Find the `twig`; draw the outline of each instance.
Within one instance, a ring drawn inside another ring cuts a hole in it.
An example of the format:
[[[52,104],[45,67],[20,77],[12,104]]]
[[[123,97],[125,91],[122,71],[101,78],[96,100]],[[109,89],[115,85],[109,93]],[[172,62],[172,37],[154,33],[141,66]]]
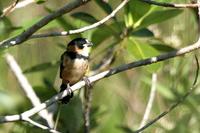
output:
[[[91,108],[92,96],[92,86],[85,85],[87,86],[85,86],[84,99],[84,104],[83,102],[84,106],[83,104],[84,108],[83,116],[84,120],[84,133],[90,133],[90,112]]]
[[[41,104],[41,102],[40,100],[37,96],[32,87],[25,76],[22,72],[22,71],[20,67],[12,55],[8,53],[6,53],[5,56],[6,61],[8,65],[9,65],[11,70],[17,79],[20,85],[27,97],[31,102],[34,107],[40,104]],[[53,115],[51,114],[46,110],[42,110],[39,114],[42,118],[46,120],[46,121],[49,126],[49,127],[53,128],[54,124],[53,119]]]
[[[14,9],[12,10],[17,9],[18,9],[26,6],[36,1],[34,0],[26,0],[18,2]]]
[[[175,103],[169,107],[166,111],[163,112],[155,118],[142,127],[132,133],[141,133],[139,132],[143,131],[150,126],[166,115],[175,109],[179,105],[184,102],[189,95],[193,92],[196,87],[197,83],[197,81],[199,73],[199,63],[197,58],[195,55],[195,58],[197,66],[196,73],[193,84],[192,85],[192,86],[186,94]]]
[[[159,62],[179,56],[180,56],[198,49],[200,48],[200,40],[197,41],[197,42],[189,46],[182,48],[178,50],[173,51],[157,56],[134,62],[127,64],[122,65],[106,71],[100,73],[90,77],[88,77],[89,82],[92,83],[102,79],[118,73],[121,72],[134,68],[142,66],[148,65]],[[17,121],[21,120],[22,117],[28,117],[32,116],[42,110],[46,108],[60,99],[61,99],[69,94],[67,90],[63,90],[65,91],[59,93],[43,103],[37,106],[18,115],[16,115],[4,116],[0,117],[0,123],[10,122]],[[85,86],[85,82],[83,81],[81,81],[75,84],[76,85],[71,86],[71,89],[73,92],[80,89],[81,87]]]
[[[155,97],[156,89],[157,79],[157,75],[158,74],[154,73],[152,75],[152,84],[149,98],[145,112],[142,120],[140,126],[140,128],[143,127],[148,120],[148,118],[150,114],[151,109],[153,104],[153,101]]]
[[[0,48],[5,48],[19,44],[25,41],[33,34],[50,22],[55,19],[61,16],[66,13],[67,13],[76,8],[86,3],[91,0],[73,0],[73,1],[66,4],[66,5],[59,9],[42,18],[41,20],[36,23],[19,35],[13,38],[0,42]]]
[[[171,3],[163,2],[159,2],[151,0],[140,0],[140,1],[153,5],[161,6],[165,7],[180,8],[196,8],[200,5],[196,3],[194,4],[195,3],[187,4],[179,4]]]
[[[19,1],[20,0],[15,0],[15,2],[11,5],[3,10],[3,12],[1,16],[0,15],[0,20],[2,18],[12,11],[16,6]]]
[[[29,38],[39,38],[48,37],[61,36],[65,36],[73,34],[81,33],[86,31],[89,30],[96,28],[101,25],[105,23],[107,21],[115,16],[118,11],[126,5],[129,1],[130,0],[123,0],[121,4],[120,2],[120,5],[117,6],[115,10],[114,10],[107,16],[101,20],[91,25],[83,27],[78,29],[66,31],[59,32],[55,32],[43,34],[39,34],[33,35]]]
[[[92,69],[89,74],[90,75],[94,75],[103,71],[104,70],[108,69],[114,61],[115,59],[115,50],[113,47],[108,49],[106,54],[105,55],[99,63],[98,65],[93,68]]]
[[[34,0],[26,0],[18,2],[20,1],[18,0],[16,0],[12,5],[4,9],[2,15],[1,14],[0,18],[4,18],[3,17],[8,15],[8,14],[12,12],[16,9],[18,9],[26,6],[36,1]]]
[[[29,118],[26,118],[23,120],[31,124],[44,130],[47,130],[52,133],[61,133],[57,131],[48,127],[34,121]]]

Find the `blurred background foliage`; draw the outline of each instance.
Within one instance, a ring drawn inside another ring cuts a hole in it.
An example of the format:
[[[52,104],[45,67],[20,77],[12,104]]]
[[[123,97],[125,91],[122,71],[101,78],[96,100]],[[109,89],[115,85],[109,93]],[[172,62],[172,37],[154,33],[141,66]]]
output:
[[[87,31],[83,33],[64,37],[58,37],[35,39],[29,40],[20,45],[5,50],[0,52],[0,115],[18,114],[32,108],[31,104],[24,94],[15,78],[7,65],[3,55],[8,52],[14,55],[39,98],[43,101],[56,94],[59,89],[58,77],[60,56],[65,49],[67,42],[76,37],[85,37],[91,40],[95,45],[92,52],[90,64],[94,69],[105,56],[109,49],[113,49],[115,60],[111,66],[112,67],[153,56],[189,45],[195,42],[198,38],[197,9],[176,9],[151,6],[137,0],[131,0],[126,7],[121,10],[117,15],[105,24],[95,29]],[[184,56],[147,66],[138,68],[121,73],[102,80],[94,84],[92,108],[91,118],[92,132],[96,133],[116,133],[129,132],[138,129],[143,116],[150,92],[152,73],[156,73],[158,77],[157,82],[156,94],[149,120],[155,117],[179,99],[186,93],[191,86],[195,75],[196,67],[193,52]],[[172,112],[144,131],[146,132],[159,133],[199,133],[200,131],[200,92],[198,87],[193,94],[187,98],[187,100]],[[7,16],[0,20],[0,41],[4,40],[10,37],[15,36],[22,32],[47,14],[61,7],[69,1],[67,0],[35,0],[34,3],[22,8],[15,10]],[[41,29],[38,33],[44,33],[74,29],[89,25],[100,20],[111,12],[122,1],[118,0],[109,0],[107,3],[102,0],[92,0],[92,1],[53,21]],[[59,131],[72,133],[77,132],[82,132],[83,121],[81,100],[82,93],[78,92],[68,105],[61,106],[61,116],[59,120],[58,127]],[[17,133],[28,132],[32,133],[36,132],[41,133],[46,132],[41,129],[36,128],[29,124],[21,122],[15,122],[0,125],[0,133]],[[0,0],[0,11],[11,4],[13,0]],[[179,3],[190,3],[190,0],[159,0],[159,1]],[[33,118],[42,122],[38,116]],[[200,55],[196,52],[197,56]]]

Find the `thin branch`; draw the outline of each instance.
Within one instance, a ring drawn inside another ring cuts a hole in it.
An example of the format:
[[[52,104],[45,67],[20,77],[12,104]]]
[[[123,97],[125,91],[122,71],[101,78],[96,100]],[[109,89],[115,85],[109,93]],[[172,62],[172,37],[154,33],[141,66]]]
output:
[[[3,10],[3,13],[1,14],[0,19],[7,15],[8,14],[14,9],[19,1],[20,0],[15,0],[15,2],[11,5]]]
[[[48,127],[34,121],[29,118],[26,118],[23,120],[31,124],[44,130],[47,130],[52,133],[61,133],[57,131]]]
[[[8,53],[6,53],[5,56],[6,61],[14,75],[18,81],[18,82],[23,90],[27,97],[31,102],[34,107],[40,104],[41,104],[41,102],[39,98],[37,96],[32,87],[23,73],[20,67],[12,55]],[[42,110],[39,114],[42,118],[46,120],[49,126],[49,127],[53,128],[54,124],[53,119],[53,115],[51,114],[46,110]]]
[[[89,75],[94,75],[103,71],[107,69],[109,69],[109,68],[114,61],[115,59],[115,53],[116,55],[115,50],[112,46],[112,48],[109,48],[107,51],[107,52],[100,62],[97,64],[99,65],[97,65],[93,68],[92,69],[89,73]]]
[[[180,56],[198,49],[200,48],[200,40],[197,41],[197,42],[189,46],[182,48],[178,50],[173,51],[157,56],[134,62],[127,64],[122,65],[106,71],[100,73],[90,77],[88,77],[89,82],[92,83],[102,79],[118,73],[121,72],[134,68],[152,64],[154,63],[161,62],[161,61],[173,58],[177,56]],[[43,103],[37,106],[18,115],[16,115],[4,116],[0,117],[0,123],[10,122],[17,121],[21,120],[22,117],[28,117],[32,116],[42,110],[46,108],[60,99],[70,94],[69,93],[67,90],[63,90],[65,91],[59,93]],[[71,86],[71,89],[73,92],[78,90],[82,87],[85,86],[85,82],[83,81],[81,81],[75,84],[76,85]]]
[[[14,9],[12,10],[17,9],[18,9],[26,6],[30,4],[35,2],[35,0],[26,0],[18,2]]]
[[[149,98],[145,112],[142,120],[140,126],[140,128],[143,127],[148,120],[148,118],[150,114],[151,108],[152,110],[153,101],[155,97],[156,89],[157,79],[157,75],[158,74],[154,73],[152,75],[152,84]]]
[[[90,113],[91,109],[92,95],[92,86],[85,85],[87,86],[85,86],[84,95],[84,101],[83,105],[84,103],[83,107],[84,105],[83,110],[84,125],[84,133],[90,133]]]
[[[159,2],[151,0],[139,0],[141,1],[149,4],[154,5],[165,7],[180,8],[196,8],[200,5],[196,3],[184,4],[179,4],[171,3],[163,2]]]
[[[36,23],[19,35],[13,38],[0,42],[0,48],[5,48],[19,44],[25,41],[33,34],[50,22],[66,13],[67,13],[76,8],[86,3],[91,0],[73,0],[73,1],[66,4],[66,5],[59,9],[42,18],[41,20]]]
[[[139,133],[143,131],[150,126],[166,115],[172,111],[177,107],[178,107],[178,105],[182,104],[191,93],[193,92],[197,85],[197,81],[199,73],[199,63],[197,58],[195,55],[195,58],[197,66],[196,73],[193,84],[192,85],[192,86],[186,94],[175,103],[170,106],[167,110],[163,112],[155,118],[142,127],[132,133]]]
[[[89,30],[96,28],[101,25],[105,23],[107,21],[115,16],[117,12],[125,6],[129,1],[130,0],[123,0],[122,3],[121,3],[117,6],[115,10],[114,10],[107,16],[101,20],[91,25],[83,27],[78,29],[66,31],[59,32],[55,32],[43,34],[39,34],[33,35],[29,38],[40,38],[49,37],[62,36],[66,36],[68,35],[81,33],[86,31]]]
[[[4,9],[2,15],[1,14],[0,18],[4,18],[3,17],[8,15],[8,14],[12,12],[16,9],[24,7],[36,1],[32,0],[26,0],[18,2],[20,1],[18,0],[16,0],[13,4]]]

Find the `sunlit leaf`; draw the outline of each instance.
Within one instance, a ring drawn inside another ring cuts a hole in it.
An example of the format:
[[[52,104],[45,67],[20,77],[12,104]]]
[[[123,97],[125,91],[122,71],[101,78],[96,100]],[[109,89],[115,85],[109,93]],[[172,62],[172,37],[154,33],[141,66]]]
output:
[[[153,31],[152,33],[149,29],[145,28],[142,28],[144,29],[140,29],[131,33],[132,36],[139,37],[153,37],[154,36]]]
[[[126,47],[129,53],[138,60],[143,59],[144,59],[158,55],[159,55],[159,52],[150,45],[148,44],[146,44],[137,40],[132,37],[129,37],[126,41],[126,43],[125,41],[127,47]],[[145,69],[149,71],[150,72],[154,72],[158,70],[161,66],[161,63],[156,63],[145,67]]]
[[[147,14],[151,7],[150,5],[140,1],[141,0],[131,0],[125,7],[125,14],[124,12],[125,22],[126,26],[129,27],[133,26],[133,24],[139,20]]]
[[[181,12],[182,14],[182,10],[178,9],[167,9],[165,10],[155,11],[151,13],[143,19],[139,26],[137,27],[146,27],[153,24],[157,24],[164,21],[169,20],[169,19],[174,17],[180,14]]]

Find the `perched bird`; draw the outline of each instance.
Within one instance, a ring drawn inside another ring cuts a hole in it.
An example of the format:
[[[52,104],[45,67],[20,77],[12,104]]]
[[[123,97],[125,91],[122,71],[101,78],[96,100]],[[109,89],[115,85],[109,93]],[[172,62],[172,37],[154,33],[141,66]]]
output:
[[[62,79],[62,83],[60,87],[61,90],[59,91],[62,91],[66,89],[70,90],[69,87],[74,84],[80,80],[84,77],[86,73],[89,68],[89,62],[88,62],[91,46],[93,45],[91,42],[84,38],[77,38],[69,42],[69,43],[66,50],[62,55],[61,57],[60,72],[60,78]],[[62,99],[62,103],[68,103],[68,102],[73,95],[73,92],[70,92],[70,95],[67,96]]]

